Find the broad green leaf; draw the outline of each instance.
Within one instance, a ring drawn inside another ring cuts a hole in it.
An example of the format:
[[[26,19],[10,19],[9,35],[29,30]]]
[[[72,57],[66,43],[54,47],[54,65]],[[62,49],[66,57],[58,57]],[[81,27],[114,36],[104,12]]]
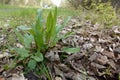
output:
[[[20,25],[22,26],[18,26],[17,29],[20,30],[31,30],[31,28],[24,26]]]
[[[21,61],[25,59],[25,57],[23,57],[19,56],[18,59],[18,61]]]
[[[80,48],[72,48],[64,47],[66,48],[62,48],[62,51],[66,52],[75,53],[79,52],[80,50]]]
[[[30,69],[31,70],[35,69],[37,62],[36,61],[31,59],[28,63],[28,66]]]
[[[54,26],[56,26],[57,18],[57,7],[55,7],[54,16]]]
[[[31,46],[31,44],[34,39],[32,35],[26,34],[24,36],[24,44],[26,48],[30,48]]]
[[[48,15],[46,25],[46,42],[49,44],[52,34],[52,31],[53,27],[52,29],[53,23],[53,17],[51,11]]]
[[[24,41],[23,37],[19,31],[15,30],[15,34],[17,35],[18,39],[22,45],[23,43],[24,45]]]
[[[54,41],[54,39],[57,35],[56,31],[57,25],[57,7],[55,7],[55,10],[53,16],[53,22],[52,26],[53,24],[52,31],[52,39],[50,40]]]
[[[42,62],[44,58],[43,59],[43,54],[39,52],[37,52],[37,54],[36,52],[34,56],[31,57],[36,61],[39,62]]]
[[[37,46],[40,51],[41,48],[42,50],[45,45],[44,44],[44,38],[41,32],[40,34],[37,30],[34,36],[35,41]]]
[[[33,30],[33,34],[36,44],[38,48],[38,49],[42,49],[43,47],[44,45],[45,47],[44,42],[44,29],[42,17],[42,10],[39,10],[38,13],[37,19],[35,24],[32,28]]]
[[[21,58],[25,58],[29,56],[29,51],[24,48],[15,48],[15,50]]]
[[[53,14],[52,13],[52,12],[49,13],[47,18],[46,29],[46,42],[50,48],[51,47],[54,46],[56,42],[55,43],[55,38],[57,38],[56,35],[57,35],[56,32],[56,28],[57,14],[57,8],[55,8],[55,10]]]
[[[44,28],[43,23],[42,12],[44,12],[40,9],[38,9],[36,22],[35,25],[35,29],[41,32]]]

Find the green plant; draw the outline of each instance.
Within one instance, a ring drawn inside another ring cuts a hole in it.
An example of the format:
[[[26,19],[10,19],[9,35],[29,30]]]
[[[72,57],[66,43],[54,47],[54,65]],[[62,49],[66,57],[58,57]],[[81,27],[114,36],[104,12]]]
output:
[[[111,3],[102,3],[100,4],[96,7],[97,13],[99,16],[98,15],[98,20],[105,26],[109,26],[107,27],[111,26],[112,26],[112,25],[115,19],[116,21],[117,17],[116,14],[113,8],[110,4]]]
[[[61,51],[72,53],[76,53],[80,51],[80,48],[70,48],[66,47],[61,49],[63,50]]]
[[[18,26],[16,30],[15,31],[15,32],[17,36],[19,41],[23,46],[22,48],[15,48],[15,50],[17,54],[16,60],[19,62],[22,62],[22,65],[26,67],[26,68],[30,70],[34,70],[37,66],[38,61],[39,62],[43,62],[44,58],[43,54],[45,54],[45,53],[50,47],[54,47],[59,40],[63,38],[66,38],[69,34],[70,36],[71,32],[69,32],[64,35],[60,35],[60,32],[64,27],[68,21],[69,21],[70,17],[67,18],[62,25],[57,25],[57,8],[55,8],[54,14],[51,10],[49,13],[47,17],[46,22],[44,20],[42,14],[42,10],[38,10],[38,14],[36,20],[36,21],[32,26],[31,28],[23,26]],[[35,47],[32,47],[33,46]]]
[[[93,4],[94,8],[88,11],[86,11],[85,18],[85,20],[89,20],[93,23],[91,24],[95,24],[96,22],[101,25],[100,26],[100,27],[107,28],[111,28],[112,26],[119,25],[119,19],[117,17],[114,9],[109,2],[105,3],[101,3],[97,4],[98,5]]]

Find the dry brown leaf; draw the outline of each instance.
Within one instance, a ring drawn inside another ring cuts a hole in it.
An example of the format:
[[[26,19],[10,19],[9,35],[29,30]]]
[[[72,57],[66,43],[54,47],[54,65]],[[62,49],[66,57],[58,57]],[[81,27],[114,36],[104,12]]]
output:
[[[99,55],[99,57],[97,59],[98,63],[103,65],[107,64],[108,60],[109,61],[107,57],[108,56]]]
[[[2,76],[0,76],[0,80],[7,80]]]
[[[96,60],[99,55],[96,53],[94,53],[94,54],[90,56],[89,60],[92,62],[92,61]]]
[[[26,79],[25,79],[24,75],[21,73],[20,75],[16,74],[12,74],[12,77],[11,77],[6,80],[28,80]]]
[[[54,68],[56,75],[60,76],[63,80],[65,80],[65,78],[62,71],[57,67],[55,65]]]
[[[80,73],[76,73],[76,75],[74,75],[73,80],[96,80],[96,79],[87,75],[82,74]]]
[[[60,61],[60,59],[57,51],[49,51],[51,52],[47,52],[45,55],[46,58],[51,61]]]
[[[101,69],[105,69],[106,67],[102,65],[92,62],[91,65],[93,68]]]
[[[70,69],[67,65],[63,64],[59,64],[59,68],[64,72],[69,72],[70,70]]]
[[[116,27],[114,30],[115,35],[116,34],[120,34],[120,28]]]
[[[120,55],[120,46],[119,48],[115,48],[114,51],[115,58],[116,56],[117,58],[119,53]]]
[[[55,76],[55,80],[62,80],[62,78],[57,76],[56,78]]]
[[[64,73],[65,78],[70,79],[74,80],[73,79],[74,75],[76,75],[76,73],[72,71],[71,71],[67,73]]]
[[[10,53],[6,52],[4,52],[0,54],[0,59],[6,57],[10,56]]]
[[[73,54],[68,57],[67,58],[65,61],[65,62],[69,62],[68,63],[73,60],[76,59],[74,60],[81,59],[85,56],[85,53],[75,53],[77,54]]]
[[[115,71],[116,69],[116,64],[115,63],[111,58],[108,63]]]
[[[112,52],[106,51],[104,51],[101,53],[109,58],[115,59],[114,53]]]
[[[23,48],[24,46],[19,43],[15,43],[15,46],[19,48]]]
[[[83,46],[83,48],[88,50],[89,49],[93,47],[93,44],[91,43],[85,43]]]
[[[101,52],[101,54],[104,50],[105,49],[100,46],[96,46],[94,51],[99,52]]]
[[[100,39],[99,37],[98,42],[100,43],[104,43],[102,44],[107,43],[111,43],[111,41],[106,39]]]

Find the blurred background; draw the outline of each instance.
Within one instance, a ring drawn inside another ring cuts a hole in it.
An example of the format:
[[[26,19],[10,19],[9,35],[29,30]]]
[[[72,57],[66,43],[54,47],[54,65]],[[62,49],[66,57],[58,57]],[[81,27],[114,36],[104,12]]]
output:
[[[112,27],[114,25],[119,25],[120,23],[119,21],[120,15],[119,16],[120,10],[120,0],[0,0],[0,19],[4,18],[8,17],[7,18],[11,17],[19,19],[29,20],[30,21],[35,19],[37,9],[40,8],[44,9],[44,14],[45,18],[48,12],[50,8],[51,9],[56,6],[59,7],[58,10],[58,15],[64,17],[70,16],[75,17],[80,17],[83,22],[86,20],[88,20],[92,23],[94,24],[98,23],[105,27]],[[14,20],[12,23],[13,24]],[[18,25],[18,22],[17,23]]]

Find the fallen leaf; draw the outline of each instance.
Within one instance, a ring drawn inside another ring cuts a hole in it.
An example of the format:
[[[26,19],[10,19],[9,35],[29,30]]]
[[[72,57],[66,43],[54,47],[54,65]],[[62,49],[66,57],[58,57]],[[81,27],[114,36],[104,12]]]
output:
[[[57,51],[49,51],[51,52],[47,52],[45,55],[46,58],[51,61],[60,61],[60,59]]]
[[[26,79],[25,79],[24,75],[21,73],[20,75],[16,74],[12,74],[12,77],[11,77],[6,80],[28,80]]]
[[[97,59],[98,63],[103,65],[107,64],[108,60],[109,61],[107,57],[108,56],[99,55],[99,57]]]
[[[119,31],[120,28],[117,27],[114,29],[114,33],[119,34],[120,34],[120,29]]]
[[[88,50],[89,49],[93,47],[93,44],[89,43],[85,43],[83,46],[83,48]]]
[[[102,65],[92,62],[90,65],[94,68],[101,69],[105,69],[106,67]]]
[[[21,48],[25,47],[19,43],[14,44],[17,46],[15,47]]]
[[[116,70],[116,66],[115,62],[111,59],[107,62],[114,70]]]
[[[71,71],[67,73],[64,73],[65,78],[68,79],[72,79],[73,80],[74,75],[77,75],[72,71]]]
[[[112,52],[106,51],[104,51],[101,53],[109,58],[115,59],[114,53]]]
[[[61,70],[66,73],[67,72],[71,71],[70,70],[70,69],[67,65],[63,64],[59,64],[59,66],[60,70]]]
[[[73,80],[96,80],[96,79],[87,75],[82,74],[80,73],[76,73],[78,74],[74,75]]]
[[[100,46],[96,46],[94,51],[99,52],[101,52],[101,54],[104,50],[105,49]]]
[[[68,57],[67,58],[65,61],[65,62],[69,62],[75,59],[78,60],[78,59],[82,59],[85,55],[85,53],[75,53],[77,54],[73,54]]]
[[[57,76],[56,78],[55,76],[55,80],[62,80],[62,78]]]
[[[0,59],[5,57],[9,57],[10,55],[10,53],[8,52],[4,52],[0,53]]]
[[[95,53],[91,55],[89,59],[91,62],[97,59],[99,55],[96,53]]]
[[[63,80],[66,80],[63,74],[63,73],[58,67],[54,66],[54,68],[56,75],[60,76]]]
[[[115,58],[116,56],[117,58],[119,53],[120,55],[120,46],[119,48],[115,48],[114,51]]]
[[[0,76],[0,80],[7,80],[2,76]]]

